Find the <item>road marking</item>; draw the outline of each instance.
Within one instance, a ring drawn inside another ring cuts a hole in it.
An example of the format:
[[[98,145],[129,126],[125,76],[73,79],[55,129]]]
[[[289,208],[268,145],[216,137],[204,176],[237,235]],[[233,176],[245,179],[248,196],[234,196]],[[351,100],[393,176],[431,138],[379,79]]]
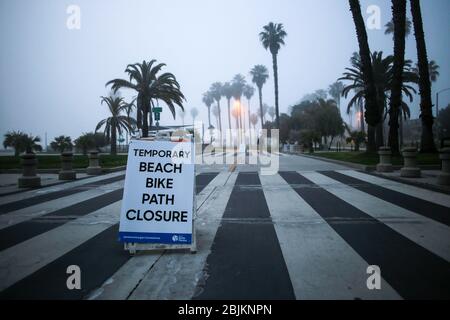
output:
[[[297,299],[397,299],[401,298],[396,291],[382,278],[382,290],[368,290],[366,284],[367,277],[366,269],[369,264],[354,251],[326,222],[319,214],[288,185],[284,179],[278,175],[260,176],[266,200],[272,217],[283,254]]]

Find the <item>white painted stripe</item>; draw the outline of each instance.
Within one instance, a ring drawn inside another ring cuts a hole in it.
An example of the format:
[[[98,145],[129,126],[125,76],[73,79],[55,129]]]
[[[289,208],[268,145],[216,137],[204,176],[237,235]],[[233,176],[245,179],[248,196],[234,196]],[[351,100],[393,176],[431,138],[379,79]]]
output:
[[[443,206],[450,207],[450,196],[445,194],[405,184],[390,180],[377,177],[367,174],[359,172],[352,170],[337,170],[335,171],[354,178],[359,179],[363,181],[375,184],[391,190],[406,194],[420,199],[439,204]]]
[[[204,203],[199,209],[196,223],[197,237],[197,244],[198,250],[196,254],[184,253],[166,252],[146,275],[132,294],[129,299],[160,299],[158,300],[190,299],[193,297],[198,281],[204,277],[203,270],[207,257],[210,253],[211,246],[217,231],[237,177],[237,173],[233,172],[225,180],[226,185],[217,186]],[[227,176],[222,176],[217,179],[222,181]]]
[[[315,210],[311,207],[278,175],[260,176],[266,201],[270,211],[282,252],[286,263],[295,294],[297,299],[401,299],[397,292],[382,278],[381,290],[369,290],[365,284],[369,275],[366,272],[369,264],[354,251],[352,247],[339,236]]]
[[[369,215],[378,220],[397,232],[419,245],[450,262],[450,228],[443,224],[388,202],[344,184],[318,173],[305,173],[302,175],[337,197]]]
[[[124,180],[100,186],[87,191],[81,191],[75,194],[45,202],[32,206],[10,212],[6,214],[0,215],[0,230],[31,219],[36,218],[49,213],[65,208],[83,201],[85,201],[115,190],[122,188],[124,184]]]
[[[73,221],[67,223],[0,252],[0,292],[60,257],[111,226],[119,221],[119,217],[121,205],[121,200],[114,203],[92,213]]]
[[[122,300],[127,299],[140,282],[154,266],[155,263],[159,262],[162,252],[156,251],[151,253],[145,253],[142,255],[137,255],[133,257],[127,262],[99,288],[95,290],[89,295],[88,299],[117,300]],[[227,183],[232,184],[236,178],[236,174],[230,177],[231,173],[227,172],[221,172],[198,194],[196,202],[198,211],[197,229],[201,230],[198,226],[199,222],[209,228],[218,228],[204,220],[205,210],[201,208],[204,206],[209,208],[213,205],[209,203],[214,191],[222,189]],[[196,282],[190,281],[198,275],[194,274],[186,278],[187,284],[181,284],[181,278],[176,281],[183,286],[195,286]],[[200,264],[202,266],[203,256],[194,261],[194,265]],[[190,293],[185,295],[187,299],[191,299],[194,288],[190,288]],[[199,249],[195,256],[202,254]],[[143,296],[143,293],[138,291],[137,295]],[[162,275],[156,274],[157,278]],[[209,210],[207,214],[212,214]],[[188,253],[186,255],[194,256]]]
[[[50,193],[84,185],[89,183],[98,182],[107,179],[125,174],[125,170],[113,173],[97,176],[76,180],[72,182],[68,182],[57,185],[50,186],[28,191],[18,193],[7,196],[0,197],[0,204],[3,204],[18,201],[40,195]]]

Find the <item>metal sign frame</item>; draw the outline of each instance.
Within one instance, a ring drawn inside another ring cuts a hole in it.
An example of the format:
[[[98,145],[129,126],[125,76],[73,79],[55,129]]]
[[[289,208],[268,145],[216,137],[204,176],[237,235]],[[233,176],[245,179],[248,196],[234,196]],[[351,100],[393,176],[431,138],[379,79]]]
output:
[[[189,249],[192,254],[197,253],[197,247],[196,232],[195,223],[197,212],[196,186],[196,179],[195,158],[194,154],[194,168],[193,191],[193,197],[192,220],[192,239],[190,244],[174,244],[152,243],[140,243],[124,242],[124,250],[129,251],[131,255],[135,255],[139,251],[144,251],[167,250],[172,250]],[[151,137],[147,138],[138,138],[135,140],[156,141],[169,141],[166,139],[158,139]]]

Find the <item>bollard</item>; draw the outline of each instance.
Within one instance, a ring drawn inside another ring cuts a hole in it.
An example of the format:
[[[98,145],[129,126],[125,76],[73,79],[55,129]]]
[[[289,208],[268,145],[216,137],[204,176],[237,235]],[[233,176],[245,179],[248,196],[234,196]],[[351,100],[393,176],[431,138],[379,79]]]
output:
[[[99,158],[98,151],[91,151],[89,154],[89,165],[86,171],[87,174],[90,175],[100,175],[102,172],[102,170],[99,164]]]
[[[404,165],[401,169],[400,175],[401,177],[412,178],[416,178],[421,177],[421,171],[419,167],[417,165],[417,149],[414,147],[407,147],[402,150],[402,154],[404,159]]]
[[[73,153],[71,152],[65,152],[61,153],[61,165],[62,169],[59,173],[59,180],[75,180],[76,178],[76,173],[73,169]]]
[[[380,163],[376,165],[376,170],[379,172],[392,172],[393,168],[391,162],[391,151],[389,147],[380,147],[378,153],[380,157]]]
[[[450,185],[450,148],[442,148],[444,149],[440,149],[440,158],[442,162],[442,170],[439,176],[438,175],[437,183],[440,185]]]
[[[26,153],[21,156],[21,162],[23,169],[23,174],[18,180],[18,188],[33,188],[41,186],[41,179],[36,173],[37,163],[37,159],[35,153]]]

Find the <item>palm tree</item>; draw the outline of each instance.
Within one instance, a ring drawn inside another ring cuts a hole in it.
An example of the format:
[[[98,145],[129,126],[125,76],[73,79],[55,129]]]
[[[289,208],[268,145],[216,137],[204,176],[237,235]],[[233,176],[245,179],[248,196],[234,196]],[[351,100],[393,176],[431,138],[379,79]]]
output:
[[[342,82],[341,81],[337,81],[335,82],[329,86],[328,92],[330,95],[336,102],[340,109],[340,100],[342,92],[344,88],[344,86]]]
[[[239,124],[238,128],[239,132],[239,138],[240,136],[240,131],[242,128],[242,114],[241,99],[246,83],[245,78],[240,74],[236,74],[238,75],[235,75],[232,81],[232,87],[233,97],[238,104],[238,110],[237,108],[238,115],[237,119]]]
[[[219,122],[220,121],[219,118],[219,110],[217,105],[214,105],[212,108],[212,113],[216,119],[216,126],[219,128],[220,127]]]
[[[221,133],[222,135],[222,131],[221,114],[220,102],[222,95],[222,83],[218,82],[216,82],[212,84],[209,91],[211,92],[212,97],[216,100],[217,104],[217,110],[218,114],[219,126],[218,126]]]
[[[264,122],[266,113],[268,112],[269,107],[268,105],[264,103],[261,110],[258,111],[258,115],[261,119],[262,122]]]
[[[223,84],[222,89],[222,96],[224,96],[227,100],[228,121],[229,126],[229,130],[231,130],[231,117],[230,102],[233,95],[233,90],[231,84],[228,82],[227,82]]]
[[[127,109],[128,105],[122,97],[105,97],[101,96],[101,104],[106,103],[110,112],[111,116],[100,121],[97,125],[95,131],[96,133],[104,125],[104,131],[106,138],[110,141],[111,147],[110,151],[111,155],[117,155],[117,133],[122,136],[122,131],[129,132],[133,130],[133,126],[135,122],[134,119],[122,114]]]
[[[40,138],[36,136],[36,137],[24,133],[20,131],[9,131],[4,135],[5,139],[4,138],[3,144],[4,148],[10,147],[14,148],[16,158],[21,152],[32,153],[33,150],[38,151],[42,151],[42,146],[38,144],[40,142]]]
[[[258,89],[259,98],[260,112],[262,114],[263,103],[262,102],[262,88],[268,78],[269,77],[267,68],[263,65],[255,65],[250,72],[250,73],[252,77],[252,82],[255,83]],[[263,123],[263,119],[261,119],[261,129],[265,128],[264,127]]]
[[[255,91],[254,87],[250,85],[245,85],[243,92],[243,93],[247,100],[248,104],[248,111],[247,109],[248,115],[248,124],[249,132],[251,128],[250,121],[251,108],[250,103]]]
[[[281,23],[279,24],[271,22],[269,24],[263,27],[263,31],[259,35],[263,46],[266,50],[269,49],[272,55],[273,66],[274,76],[275,98],[276,120],[277,127],[279,130],[279,120],[278,87],[278,73],[277,56],[279,49],[282,47],[280,46],[285,44],[284,39],[287,35]]]
[[[410,0],[416,44],[419,72],[419,89],[421,100],[420,104],[422,125],[421,146],[421,152],[435,152],[436,150],[433,134],[433,125],[434,121],[432,111],[431,85],[428,60],[421,12],[420,1],[418,0]]]
[[[267,111],[267,112],[271,118],[272,122],[274,121],[275,113],[275,108],[272,106],[268,108]]]
[[[143,137],[148,137],[149,125],[152,126],[152,108],[161,100],[167,105],[175,120],[175,105],[178,105],[183,111],[183,101],[185,98],[183,94],[180,90],[180,86],[175,77],[172,73],[164,73],[158,76],[159,71],[166,65],[162,63],[155,65],[156,59],[149,62],[144,61],[141,63],[129,64],[125,71],[129,76],[130,80],[116,79],[107,82],[106,85],[112,84],[112,88],[115,92],[121,88],[128,88],[137,91],[137,127],[142,130]]]
[[[212,103],[213,105],[214,99],[209,91],[208,91],[204,93],[203,96],[202,100],[205,105],[207,106],[208,110],[208,119],[209,125],[208,129],[212,129],[213,127],[211,124],[211,116],[210,118],[211,113],[210,110]]]
[[[359,0],[349,0],[350,9],[353,17],[354,22],[359,46],[364,84],[364,91],[366,104],[365,113],[365,118],[369,126],[367,150],[370,151],[375,151],[376,147],[375,142],[375,135],[373,131],[375,126],[381,122],[381,114],[377,99],[377,93],[374,80],[367,34],[361,11]]]
[[[50,145],[53,150],[58,151],[61,153],[62,153],[66,150],[72,150],[73,146],[70,136],[66,136],[62,135],[57,137],[56,138],[55,136],[54,141],[51,142]]]
[[[405,32],[406,10],[406,0],[392,0],[392,9],[394,28],[394,52],[392,72],[390,103],[389,110],[389,146],[394,154],[399,154],[399,138],[398,133],[399,125],[398,121],[402,103],[402,92],[403,78],[405,59]]]
[[[343,73],[343,76],[337,80],[343,80],[350,81],[350,85],[345,85],[341,95],[347,98],[350,92],[354,93],[347,106],[347,114],[354,107],[359,109],[360,112],[363,112],[363,105],[367,108],[367,104],[365,92],[365,85],[361,60],[358,53],[354,53],[350,61],[352,68],[346,68],[347,71]],[[377,103],[382,107],[380,111],[383,120],[387,109],[387,100],[389,97],[392,80],[392,72],[393,56],[383,57],[383,52],[374,52],[371,56],[371,63],[373,67],[373,75],[377,93]],[[411,70],[412,61],[406,60],[404,64],[402,90],[403,94],[409,98],[409,102],[413,100],[413,96],[416,92],[415,88],[410,84],[416,84],[417,80],[416,76]],[[382,119],[377,127],[377,132],[376,145],[380,147],[383,143]],[[361,127],[365,124],[361,117]]]
[[[392,20],[385,24],[385,35],[392,34],[394,38],[394,21]],[[405,37],[407,37],[410,35],[412,28],[412,22],[406,16],[405,21]]]
[[[253,126],[254,130],[255,128],[255,127],[258,121],[258,115],[254,113],[250,115],[250,121]]]
[[[190,109],[190,111],[192,119],[193,119],[193,123],[194,123],[196,118],[198,115],[198,109],[194,107]]]
[[[433,60],[431,60],[428,65],[429,73],[431,82],[436,82],[438,77],[440,76],[439,70],[440,66]],[[415,73],[419,79],[419,68],[417,62],[415,66],[412,70]]]

